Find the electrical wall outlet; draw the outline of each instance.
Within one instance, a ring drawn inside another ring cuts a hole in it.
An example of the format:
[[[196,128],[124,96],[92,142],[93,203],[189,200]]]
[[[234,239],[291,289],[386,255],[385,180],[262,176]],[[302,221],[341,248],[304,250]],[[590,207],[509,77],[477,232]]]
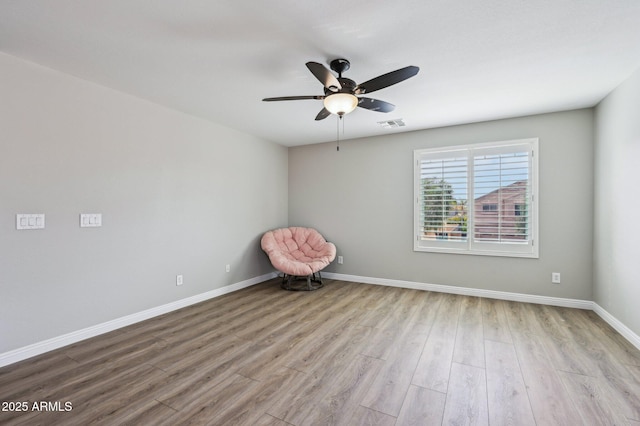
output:
[[[343,264],[343,256],[338,256],[338,264]]]
[[[227,264],[225,268],[225,269],[227,273],[230,272],[231,266],[230,268],[230,264]]]
[[[552,275],[552,283],[556,284],[560,284],[561,282],[561,274],[558,272],[553,272]]]
[[[176,278],[176,286],[180,286],[183,285],[183,275],[177,275]]]

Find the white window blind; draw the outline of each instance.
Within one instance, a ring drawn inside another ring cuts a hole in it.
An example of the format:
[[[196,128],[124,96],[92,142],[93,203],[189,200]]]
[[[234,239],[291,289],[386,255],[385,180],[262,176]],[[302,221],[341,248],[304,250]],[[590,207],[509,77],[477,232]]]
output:
[[[420,179],[418,199],[421,200],[419,213],[420,233],[423,239],[430,241],[439,241],[439,245],[444,245],[446,241],[454,243],[467,240],[466,221],[467,212],[468,174],[468,158],[465,151],[446,151],[431,154],[422,158],[418,163]]]
[[[460,146],[441,149],[416,150],[414,154],[415,166],[414,194],[416,204],[414,218],[415,240],[414,247],[415,251],[433,251],[457,253],[533,257],[537,257],[537,159],[535,155],[537,148],[537,139],[521,140]]]

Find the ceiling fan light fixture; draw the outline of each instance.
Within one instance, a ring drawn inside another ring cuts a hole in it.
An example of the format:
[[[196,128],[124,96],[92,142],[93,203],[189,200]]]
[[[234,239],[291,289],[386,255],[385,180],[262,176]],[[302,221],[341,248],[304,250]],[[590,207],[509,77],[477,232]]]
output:
[[[419,68],[415,66],[408,66],[379,76],[360,84],[350,79],[342,77],[342,73],[350,68],[350,62],[345,59],[336,59],[330,62],[331,69],[339,74],[337,78],[324,64],[316,62],[307,62],[306,66],[314,76],[324,87],[324,95],[316,96],[291,96],[264,98],[263,101],[284,101],[310,99],[323,100],[324,107],[316,116],[315,121],[323,120],[332,114],[340,117],[353,111],[356,107],[384,113],[390,112],[395,109],[395,105],[376,99],[355,96],[376,91],[394,85],[414,76],[418,73]]]
[[[326,109],[333,114],[341,116],[349,113],[353,111],[358,105],[358,99],[355,95],[348,93],[335,93],[329,95],[325,97],[323,102]]]

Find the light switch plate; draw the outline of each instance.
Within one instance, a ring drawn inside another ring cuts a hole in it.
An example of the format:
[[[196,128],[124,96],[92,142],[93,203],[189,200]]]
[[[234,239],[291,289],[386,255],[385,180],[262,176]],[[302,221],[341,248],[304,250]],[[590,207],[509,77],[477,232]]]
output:
[[[102,217],[101,213],[94,213],[92,214],[80,214],[80,227],[102,227]]]
[[[16,214],[16,230],[24,230],[45,229],[45,214]]]

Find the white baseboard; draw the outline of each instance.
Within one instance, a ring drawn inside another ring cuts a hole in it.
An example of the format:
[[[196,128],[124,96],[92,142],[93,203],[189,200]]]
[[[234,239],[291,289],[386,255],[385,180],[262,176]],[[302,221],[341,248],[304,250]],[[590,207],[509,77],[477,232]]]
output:
[[[633,345],[640,350],[640,337],[621,322],[593,301],[541,296],[506,292],[433,284],[408,281],[386,279],[349,275],[327,272],[322,275],[329,279],[333,279],[345,281],[405,288],[448,293],[505,300],[573,308],[592,310],[630,342]]]
[[[513,301],[532,303],[582,309],[593,309],[593,301],[542,296],[498,291],[445,285],[377,278],[340,274],[327,272],[323,273],[323,277],[345,281],[405,288],[471,296]]]
[[[143,311],[129,315],[53,338],[0,354],[0,368],[50,351],[65,346],[121,328],[170,312],[254,285],[276,277],[276,273],[269,273],[193,296]]]
[[[600,306],[597,303],[593,302],[593,311],[598,315],[606,322],[617,331],[639,350],[640,350],[640,337],[631,330],[625,325]]]

